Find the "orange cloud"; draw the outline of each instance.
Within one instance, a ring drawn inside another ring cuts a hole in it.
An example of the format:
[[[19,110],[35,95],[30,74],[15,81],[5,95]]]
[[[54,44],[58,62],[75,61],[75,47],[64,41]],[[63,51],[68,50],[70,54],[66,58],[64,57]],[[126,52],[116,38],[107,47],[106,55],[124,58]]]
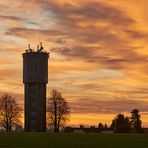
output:
[[[148,96],[148,73],[147,69],[148,65],[147,57],[148,53],[147,49],[148,33],[147,27],[148,23],[147,15],[145,15],[147,11],[147,0],[140,1],[136,0],[124,1],[126,0],[104,0],[102,3],[102,0],[59,0],[55,1],[49,0],[31,0],[27,3],[25,0],[15,1],[7,0],[0,3],[0,17],[1,21],[0,28],[0,40],[1,44],[0,55],[0,81],[0,92],[3,93],[8,92],[16,95],[23,105],[22,63],[22,53],[27,48],[27,44],[31,42],[31,46],[34,50],[39,41],[43,41],[45,49],[51,51],[49,63],[49,80],[48,89],[56,88],[62,92],[65,97],[70,103],[72,110],[71,120],[70,124],[83,124],[82,122],[89,124],[97,124],[100,120],[109,123],[115,114],[121,112],[128,112],[134,108],[139,108],[143,116],[143,121],[144,125],[148,125],[147,108],[148,104],[147,100]],[[97,117],[92,117],[91,111],[95,116]],[[89,105],[92,107],[90,111]]]

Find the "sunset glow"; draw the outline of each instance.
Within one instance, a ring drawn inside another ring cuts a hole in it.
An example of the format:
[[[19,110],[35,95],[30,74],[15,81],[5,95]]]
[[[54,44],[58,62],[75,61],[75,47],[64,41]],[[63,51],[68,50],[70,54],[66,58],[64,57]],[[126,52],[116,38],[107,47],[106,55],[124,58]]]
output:
[[[0,52],[0,94],[9,93],[16,97],[23,107],[24,101],[24,95],[22,77],[22,54],[26,49],[29,42],[34,50],[41,40],[45,49],[50,52],[47,94],[48,97],[52,88],[59,90],[70,104],[71,110],[69,125],[98,125],[99,122],[107,123],[109,125],[116,114],[121,113],[129,114],[133,108],[139,109],[142,117],[143,125],[148,127],[148,14],[148,1],[146,0],[86,0],[31,0],[27,1],[23,0],[0,0]]]

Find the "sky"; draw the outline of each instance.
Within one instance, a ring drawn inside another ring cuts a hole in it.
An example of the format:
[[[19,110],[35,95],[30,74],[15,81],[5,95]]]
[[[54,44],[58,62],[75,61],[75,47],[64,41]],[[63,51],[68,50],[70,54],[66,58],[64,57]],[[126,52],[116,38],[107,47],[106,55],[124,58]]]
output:
[[[43,42],[44,48],[50,53],[48,78],[47,93],[48,97],[52,88],[59,90],[70,104],[71,110],[69,125],[98,125],[99,122],[107,123],[109,125],[116,114],[121,113],[128,115],[135,108],[139,109],[142,117],[143,125],[148,127],[148,26],[148,0],[71,0],[22,0],[0,0],[0,94],[9,93],[16,97],[19,103],[23,106],[24,102],[23,92],[24,93],[22,78],[22,53],[26,50],[29,43],[34,50],[39,42]]]

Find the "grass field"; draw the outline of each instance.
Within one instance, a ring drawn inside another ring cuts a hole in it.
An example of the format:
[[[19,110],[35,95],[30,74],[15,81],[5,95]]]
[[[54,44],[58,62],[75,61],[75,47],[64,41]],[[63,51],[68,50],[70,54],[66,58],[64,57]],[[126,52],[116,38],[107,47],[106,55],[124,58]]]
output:
[[[0,148],[148,148],[148,134],[59,134],[39,133],[0,133]]]

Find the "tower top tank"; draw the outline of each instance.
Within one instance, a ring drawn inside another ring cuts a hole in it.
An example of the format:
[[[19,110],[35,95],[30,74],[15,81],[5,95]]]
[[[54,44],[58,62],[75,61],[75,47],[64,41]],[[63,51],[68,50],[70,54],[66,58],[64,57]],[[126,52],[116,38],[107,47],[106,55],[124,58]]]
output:
[[[49,53],[48,53],[44,51],[43,52],[43,48],[42,45],[39,49],[39,47],[37,47],[37,51],[33,51],[30,47],[30,46],[29,44],[29,49],[24,53],[23,54],[23,83],[48,83],[48,63]]]

